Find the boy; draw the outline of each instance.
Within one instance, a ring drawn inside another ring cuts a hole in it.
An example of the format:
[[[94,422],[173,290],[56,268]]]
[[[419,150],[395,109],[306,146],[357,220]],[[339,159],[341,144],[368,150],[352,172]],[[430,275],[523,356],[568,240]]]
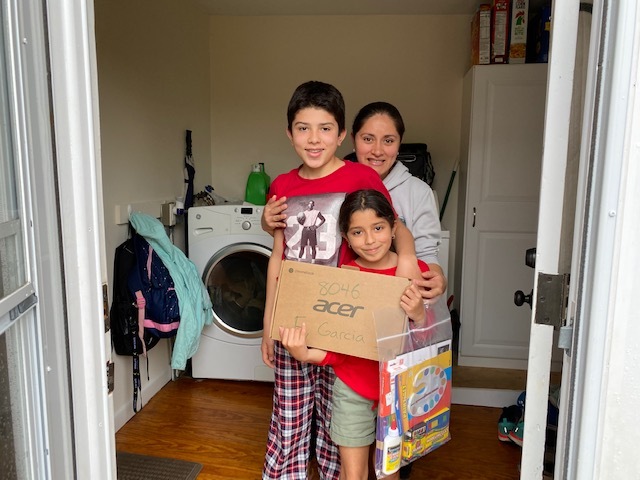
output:
[[[275,369],[273,408],[262,479],[307,479],[312,418],[315,407],[317,428],[316,453],[321,479],[338,480],[340,471],[338,449],[329,436],[332,388],[335,377],[331,368],[301,363],[294,359],[281,344],[269,338],[277,279],[283,258],[301,261],[298,249],[303,248],[301,226],[296,218],[313,200],[315,208],[322,211],[324,221],[315,230],[317,242],[315,263],[338,266],[352,259],[353,255],[342,241],[337,223],[339,210],[346,193],[361,189],[372,188],[383,192],[390,201],[389,194],[375,171],[369,167],[339,159],[335,152],[346,136],[344,101],[339,91],[331,85],[311,80],[301,85],[295,90],[287,109],[287,134],[297,154],[303,162],[301,166],[276,178],[270,188],[270,195],[279,198],[286,196],[289,206],[287,228],[274,230],[274,245],[268,268],[262,351],[264,363]],[[396,233],[395,247],[403,261],[400,275],[412,278],[417,262],[411,233],[401,224]]]

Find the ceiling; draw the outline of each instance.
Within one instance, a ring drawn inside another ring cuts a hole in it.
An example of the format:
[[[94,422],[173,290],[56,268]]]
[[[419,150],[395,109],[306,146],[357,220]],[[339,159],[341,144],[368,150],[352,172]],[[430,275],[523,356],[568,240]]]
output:
[[[240,16],[255,15],[259,16],[266,15],[434,15],[473,14],[482,0],[325,0],[321,1],[313,0],[194,0],[199,4],[211,15],[236,15]]]

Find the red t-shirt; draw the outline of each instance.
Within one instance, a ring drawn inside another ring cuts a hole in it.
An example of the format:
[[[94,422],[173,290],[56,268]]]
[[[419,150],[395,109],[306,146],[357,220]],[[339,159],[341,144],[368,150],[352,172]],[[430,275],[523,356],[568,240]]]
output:
[[[277,177],[270,186],[269,196],[287,197],[287,226],[284,230],[285,241],[284,258],[292,260],[334,266],[338,266],[353,259],[353,253],[342,240],[337,221],[340,207],[347,193],[362,189],[374,189],[383,193],[391,203],[391,198],[379,175],[369,166],[347,161],[339,168],[329,175],[318,179],[304,179],[299,174],[299,167]],[[311,232],[304,232],[305,212],[309,207],[309,202],[313,202],[314,217],[319,212],[324,222],[316,221],[320,225]],[[313,239],[309,240],[309,235],[313,235]]]
[[[335,352],[328,352],[321,365],[331,365],[333,368],[337,377],[341,379],[344,383],[357,393],[365,398],[376,401],[378,400],[380,395],[379,374],[379,362],[373,360],[357,357]],[[357,267],[362,271],[394,276],[396,272],[396,267],[382,270],[370,269],[359,266],[355,261],[351,261],[347,265]],[[418,260],[419,269],[423,272],[428,271],[429,267],[424,261]]]

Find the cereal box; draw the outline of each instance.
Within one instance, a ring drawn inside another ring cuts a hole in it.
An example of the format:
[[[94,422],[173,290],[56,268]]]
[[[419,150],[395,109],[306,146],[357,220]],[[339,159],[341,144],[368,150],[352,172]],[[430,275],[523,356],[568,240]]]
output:
[[[481,4],[473,17],[471,25],[471,65],[482,65],[490,63],[491,37],[490,35],[491,29],[491,4]]]
[[[497,63],[498,64],[507,63],[508,59],[509,23],[509,14],[510,0],[493,0],[492,9],[491,40],[491,64]]]
[[[508,63],[525,63],[526,55],[526,47],[528,23],[528,16],[529,0],[513,0],[512,7],[510,31],[511,29],[511,37]]]

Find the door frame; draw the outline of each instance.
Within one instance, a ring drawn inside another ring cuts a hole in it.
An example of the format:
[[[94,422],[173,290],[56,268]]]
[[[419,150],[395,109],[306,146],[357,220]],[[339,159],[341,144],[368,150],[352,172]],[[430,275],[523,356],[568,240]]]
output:
[[[77,478],[115,479],[115,436],[112,395],[108,394],[107,377],[107,363],[109,359],[109,336],[105,328],[106,311],[103,295],[103,286],[106,282],[106,264],[100,150],[97,72],[95,45],[94,4],[92,0],[77,0],[70,2],[46,1],[54,133],[54,147],[57,164],[60,209],[62,213],[61,234],[68,328],[75,456]]]

